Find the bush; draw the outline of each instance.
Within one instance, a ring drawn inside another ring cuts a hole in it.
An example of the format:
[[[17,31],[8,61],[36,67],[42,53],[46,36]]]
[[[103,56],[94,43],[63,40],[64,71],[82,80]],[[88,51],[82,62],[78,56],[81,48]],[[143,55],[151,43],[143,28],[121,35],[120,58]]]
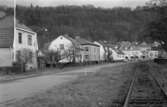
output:
[[[15,62],[14,64],[13,62],[12,72],[15,73],[20,73],[25,72],[25,65],[23,65],[23,70],[22,68],[22,64],[17,62]]]
[[[1,67],[0,70],[0,74],[2,75],[11,73],[12,69],[12,67]]]

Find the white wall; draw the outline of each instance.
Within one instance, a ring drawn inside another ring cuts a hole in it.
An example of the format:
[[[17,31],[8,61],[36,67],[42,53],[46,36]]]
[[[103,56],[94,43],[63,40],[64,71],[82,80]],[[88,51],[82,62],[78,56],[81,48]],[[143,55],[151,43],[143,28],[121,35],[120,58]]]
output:
[[[104,46],[100,44],[100,43],[95,41],[94,43],[100,46],[100,61],[104,61],[105,59],[105,51]]]
[[[34,57],[33,58],[33,63],[28,65],[31,66],[34,68],[38,67],[37,66],[37,55],[36,53],[38,49],[37,34],[35,32],[27,31],[23,29],[19,28],[16,28],[15,31],[14,40],[13,49],[14,57],[14,61],[16,61],[16,52],[19,50],[26,49],[30,49],[33,53]],[[31,35],[32,37],[32,45],[29,45],[28,42],[28,35]],[[20,44],[18,40],[19,33],[22,33],[22,43]]]
[[[88,51],[84,51],[82,54],[82,61],[99,61],[100,59],[100,47],[99,47],[92,45],[82,45],[83,48],[88,47]],[[89,57],[87,60],[85,57],[85,55],[88,55]]]
[[[0,67],[7,67],[12,66],[12,61],[13,63],[12,56],[12,50],[9,48],[0,48]]]
[[[66,50],[70,49],[73,45],[71,41],[66,38],[62,36],[60,36],[58,37],[52,41],[49,47],[49,50],[56,51],[58,50],[56,49],[60,49],[60,44],[64,44],[64,46],[65,50]]]
[[[125,60],[125,59],[124,55],[120,54],[116,54],[118,53],[114,50],[112,50],[112,54],[113,60],[117,61],[124,60]]]
[[[159,52],[157,51],[151,50],[150,52],[149,50],[148,56],[151,60],[152,59],[158,58]]]
[[[100,55],[100,48],[96,46],[92,45],[84,45],[80,46],[82,49],[85,49],[85,47],[88,47],[89,52],[88,50],[88,52],[84,50],[85,51],[80,51],[79,55],[80,53],[81,55],[81,59],[80,58],[80,57],[75,59],[77,60],[75,61],[80,62],[80,61],[81,60],[81,62],[86,61],[99,61]],[[64,44],[64,50],[68,50],[72,48],[70,47],[73,47],[73,45],[71,41],[65,37],[64,36],[60,36],[58,37],[54,40],[52,41],[49,47],[49,50],[55,51],[60,50],[60,44]],[[66,58],[61,61],[62,62],[70,62],[69,58]],[[85,55],[88,55],[89,57],[89,59],[85,59]],[[63,51],[62,49],[61,51]]]
[[[48,48],[49,48],[50,51],[55,51],[55,53],[58,49],[62,54],[63,56],[64,53],[65,52],[70,49],[72,49],[70,48],[74,46],[73,45],[71,41],[63,36],[60,36],[58,37],[51,42]],[[67,57],[63,59],[59,62],[65,63],[70,62],[72,61],[70,59],[72,58],[68,57]],[[64,50],[60,50],[60,44],[64,44]]]
[[[127,50],[123,51],[125,55],[126,58],[127,56],[130,60],[132,56],[138,56],[138,58],[141,58],[142,54],[143,55],[141,51],[139,50]]]
[[[30,50],[37,51],[38,50],[37,35],[34,31],[34,33],[29,32],[16,28],[15,32],[14,41],[14,48],[15,50],[19,50],[23,48],[32,49]],[[18,33],[22,33],[22,42],[21,45],[18,41]],[[32,45],[28,45],[28,35],[31,35],[32,37]]]

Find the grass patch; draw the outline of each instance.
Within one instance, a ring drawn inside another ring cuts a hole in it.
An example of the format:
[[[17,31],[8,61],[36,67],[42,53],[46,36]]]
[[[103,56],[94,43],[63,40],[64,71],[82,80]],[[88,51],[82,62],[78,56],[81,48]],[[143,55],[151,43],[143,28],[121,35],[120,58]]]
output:
[[[112,67],[107,67],[100,70],[100,72],[95,73],[91,73],[87,76],[82,75],[80,78],[74,81],[67,84],[64,84],[60,86],[54,87],[51,89],[43,93],[39,93],[29,98],[26,98],[20,101],[10,104],[6,104],[6,106],[11,107],[108,107],[111,105],[111,101],[117,97],[119,92],[119,89],[129,77],[128,76],[128,72],[133,68],[128,65],[124,65],[110,68]]]

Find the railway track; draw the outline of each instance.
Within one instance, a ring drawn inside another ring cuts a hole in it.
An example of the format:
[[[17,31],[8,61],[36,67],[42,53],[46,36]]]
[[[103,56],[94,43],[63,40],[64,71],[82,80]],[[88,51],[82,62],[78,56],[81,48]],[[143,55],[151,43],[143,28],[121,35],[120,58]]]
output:
[[[148,70],[142,70],[141,68],[137,70],[136,70],[133,76],[134,77],[130,79],[132,80],[127,81],[130,83],[125,84],[126,86],[123,90],[124,90],[121,96],[122,97],[120,97],[112,103],[111,107],[167,107],[167,93],[166,93],[164,88],[161,82],[160,83],[160,78],[157,78],[155,74],[156,73],[153,73]]]

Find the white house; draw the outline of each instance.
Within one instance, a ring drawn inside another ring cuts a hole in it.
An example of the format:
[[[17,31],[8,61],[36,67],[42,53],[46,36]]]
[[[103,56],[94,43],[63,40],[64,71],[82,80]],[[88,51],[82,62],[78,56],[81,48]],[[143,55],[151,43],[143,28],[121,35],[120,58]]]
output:
[[[53,51],[56,52],[56,51],[60,52],[61,56],[60,61],[58,62],[64,63],[73,62],[73,59],[74,61],[79,63],[80,62],[95,61],[99,61],[99,54],[100,48],[99,50],[99,45],[97,45],[91,42],[79,37],[74,39],[71,37],[67,35],[61,35],[58,37],[50,43],[49,48],[48,46],[49,51]]]
[[[125,58],[129,60],[132,60],[130,59],[134,58],[140,59],[141,58],[143,54],[140,50],[134,49],[132,50],[123,50],[124,55],[125,53]]]
[[[100,61],[105,61],[106,59],[106,53],[104,44],[100,42],[96,41],[94,41],[94,44],[96,44],[100,46]]]
[[[14,33],[13,49],[14,55],[14,61],[17,61],[17,57],[16,59],[17,54],[20,54],[20,50],[21,51],[25,49],[29,50],[28,54],[31,56],[30,59],[30,61],[28,63],[28,67],[33,68],[37,68],[37,54],[38,48],[37,33],[35,32],[31,29],[23,24],[22,24],[18,22],[17,21]]]
[[[146,51],[151,50],[151,46],[152,48],[151,44],[145,43],[147,42],[143,42],[137,46],[139,47],[141,51]]]
[[[123,52],[120,50],[115,49],[111,49],[112,53],[112,57],[114,61],[121,61],[125,60],[125,56]]]
[[[148,55],[149,59],[153,59],[158,58],[161,52],[160,53],[161,49],[161,48],[158,44],[159,47],[156,46],[151,48],[152,49],[148,51]]]
[[[159,51],[157,50],[150,50],[148,53],[148,55],[149,59],[153,59],[158,58],[159,54]]]
[[[80,44],[74,39],[67,35],[61,35],[59,36],[50,43],[49,48],[48,46],[49,51],[55,51],[53,52],[59,51],[61,55],[61,60],[59,62],[65,63],[72,62],[74,59],[75,57],[75,62],[80,62],[81,58],[80,51],[81,47],[80,49]]]
[[[37,68],[37,57],[36,53],[38,49],[37,36],[37,34],[29,28],[26,26],[17,22],[16,27],[14,27],[14,18],[12,17],[5,17],[5,18],[0,20],[0,67],[9,67],[13,65],[13,63],[18,61],[18,56],[20,56],[22,51],[23,50],[25,49],[30,50],[29,53],[25,53],[30,55],[29,60],[26,67]]]

